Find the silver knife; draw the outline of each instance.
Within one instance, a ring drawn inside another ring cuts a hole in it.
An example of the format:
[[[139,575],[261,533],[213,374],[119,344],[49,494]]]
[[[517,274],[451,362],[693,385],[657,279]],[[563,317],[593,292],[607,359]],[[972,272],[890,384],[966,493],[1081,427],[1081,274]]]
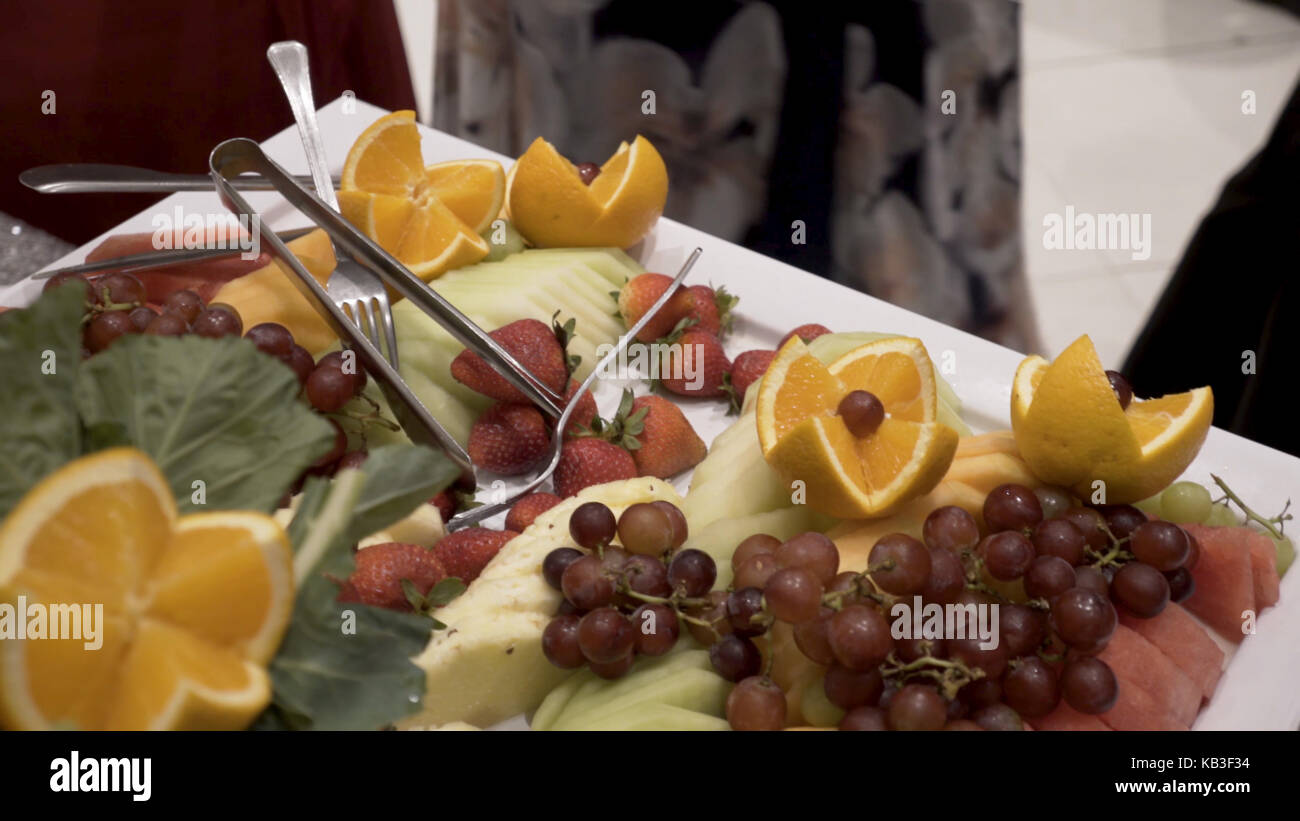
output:
[[[209,192],[213,190],[213,182],[209,174],[184,174],[165,172],[125,165],[81,163],[67,163],[39,166],[25,170],[18,175],[22,184],[41,193],[79,193],[100,192],[129,193],[162,193],[200,191]],[[260,175],[247,175],[230,181],[239,190],[271,191],[275,188]],[[305,184],[311,184],[310,176],[296,177]],[[340,181],[333,179],[336,188]]]
[[[97,271],[113,269],[126,273],[159,268],[190,262],[205,261],[245,253],[244,249],[236,247],[224,249],[167,249],[104,259],[62,268],[46,270],[32,275],[31,279],[43,280],[60,274],[71,273],[92,273]],[[283,241],[288,242],[314,231],[316,227],[304,227],[277,232]]]

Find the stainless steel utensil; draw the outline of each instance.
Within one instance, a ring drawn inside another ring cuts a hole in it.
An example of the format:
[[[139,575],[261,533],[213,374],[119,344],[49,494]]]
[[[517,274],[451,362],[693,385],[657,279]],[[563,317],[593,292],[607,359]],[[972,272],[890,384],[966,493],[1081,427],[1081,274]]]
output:
[[[290,270],[294,284],[336,334],[349,343],[362,365],[377,381],[405,433],[415,442],[444,451],[467,475],[474,476],[474,466],[459,443],[448,434],[413,393],[397,371],[370,340],[356,328],[324,288],[289,250],[280,237],[268,229],[261,233],[272,254]],[[217,145],[210,156],[211,175],[224,206],[238,215],[261,218],[227,178],[251,171],[276,175],[276,185],[297,191],[315,204],[317,213],[332,215],[342,222],[340,217],[307,191],[299,187],[284,170],[268,159],[254,141],[236,138]]]
[[[212,260],[243,253],[243,249],[166,249],[103,259],[62,268],[45,270],[31,275],[31,279],[43,280],[60,274],[89,273],[112,269],[126,273],[168,267],[179,264]],[[318,229],[313,227],[290,229],[277,233],[286,243]]]
[[[62,163],[34,167],[19,173],[19,180],[22,184],[41,193],[163,193],[194,191],[209,192],[212,187],[211,177],[205,174],[183,174],[159,171],[126,165],[85,163]],[[245,176],[230,182],[238,190],[275,190],[270,182],[259,176]],[[310,177],[302,177],[303,182],[310,182]]]
[[[306,217],[328,232],[336,244],[422,310],[463,345],[477,354],[551,418],[558,419],[562,412],[563,399],[547,386],[541,384],[508,352],[495,340],[395,259],[312,193],[298,184],[253,141],[246,138],[237,138],[220,143],[214,151],[211,162],[221,160],[230,167],[256,171],[270,179],[280,194]],[[213,165],[215,174],[222,166]]]
[[[285,92],[296,121],[316,191],[319,197],[337,212],[339,207],[318,125],[311,86],[309,61],[306,47],[298,41],[283,41],[272,44],[267,51],[267,56]],[[381,332],[386,345],[385,357],[395,369],[399,368],[397,341],[387,292],[381,279],[342,252],[331,240],[336,261],[336,267],[327,284],[327,290],[335,302],[370,339],[377,348],[381,347]]]
[[[552,475],[559,463],[565,438],[562,433],[565,429],[584,392],[588,390],[603,371],[624,353],[628,345],[661,308],[672,298],[702,253],[702,249],[697,246],[687,258],[669,286],[661,296],[625,334],[620,337],[616,346],[600,360],[574,394],[558,421],[551,443],[551,456],[545,468],[525,487],[504,501],[482,505],[455,515],[446,525],[447,532],[451,532],[475,525],[491,517],[507,510],[522,497],[535,491]]]

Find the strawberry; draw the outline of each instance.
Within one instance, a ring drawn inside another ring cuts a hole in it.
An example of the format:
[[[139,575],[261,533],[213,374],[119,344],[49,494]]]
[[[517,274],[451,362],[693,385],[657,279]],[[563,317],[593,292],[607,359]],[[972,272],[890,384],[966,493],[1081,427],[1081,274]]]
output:
[[[512,403],[498,403],[485,411],[473,425],[468,438],[467,451],[474,464],[484,469],[505,475],[515,475],[528,472],[549,449],[549,436],[546,422],[541,413],[531,405]]]
[[[490,332],[490,336],[545,385],[558,392],[563,390],[569,375],[565,351],[552,328],[535,319],[522,319]],[[451,362],[451,374],[459,382],[480,393],[500,401],[522,403],[528,402],[527,397],[488,365],[478,354],[465,349]]]
[[[563,501],[555,494],[544,492],[534,492],[521,498],[512,506],[505,519],[506,530],[522,532],[542,513]]]
[[[573,413],[565,429],[565,436],[572,436],[582,429],[590,427],[598,411],[597,405],[590,391],[584,391],[583,395]],[[576,380],[570,380],[569,387],[565,395],[565,405],[569,402],[580,386]]]
[[[707,447],[678,406],[660,396],[649,395],[636,398],[632,404],[634,414],[644,409],[640,432],[634,436],[639,445],[631,453],[640,475],[668,478],[693,467],[704,459],[707,453]]]
[[[721,287],[716,290],[706,285],[695,285],[681,288],[671,299],[667,308],[679,323],[686,321],[689,325],[683,326],[710,333],[720,337],[730,330],[733,321],[731,312],[738,300]]]
[[[448,577],[455,577],[468,584],[478,577],[483,569],[505,544],[519,534],[512,530],[497,531],[481,527],[471,527],[447,535],[435,545],[432,552],[445,568]]]
[[[618,308],[626,328],[631,328],[664,293],[672,283],[672,278],[660,273],[642,273],[626,283],[622,290],[617,293]],[[682,315],[673,312],[673,300],[669,300],[635,337],[642,342],[651,342],[670,333]]]
[[[563,446],[560,459],[553,476],[555,493],[563,498],[572,496],[587,487],[613,481],[634,478],[638,475],[635,462],[627,450],[609,442],[594,438],[586,437],[572,439]]]
[[[355,569],[341,587],[338,602],[357,602],[398,611],[410,612],[414,610],[402,587],[402,580],[409,580],[422,595],[448,575],[446,568],[435,552],[415,544],[388,542],[361,548],[355,555]]]
[[[790,339],[796,336],[800,337],[805,344],[810,342],[820,336],[833,332],[824,325],[813,323],[797,326],[783,337],[777,347],[778,349],[783,346]]]
[[[669,347],[664,351],[660,363],[660,382],[665,389],[677,395],[699,397],[717,397],[725,395],[724,378],[732,367],[717,337],[706,332],[688,328],[674,341],[671,336]]]
[[[732,409],[738,413],[743,404],[747,388],[762,377],[776,356],[776,351],[764,350],[752,350],[741,353],[734,361],[730,373],[725,379],[727,392],[731,400]]]
[[[450,489],[444,489],[434,496],[427,502],[438,508],[443,522],[447,522],[456,512],[456,505],[455,500]]]

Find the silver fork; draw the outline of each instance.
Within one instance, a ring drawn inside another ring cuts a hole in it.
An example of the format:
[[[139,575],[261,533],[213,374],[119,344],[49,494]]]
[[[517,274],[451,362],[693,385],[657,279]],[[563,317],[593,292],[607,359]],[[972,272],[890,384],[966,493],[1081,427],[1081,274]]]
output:
[[[385,357],[396,370],[399,366],[397,342],[387,291],[378,276],[341,251],[330,238],[337,265],[327,284],[327,291],[332,299]],[[272,44],[267,51],[267,57],[283,87],[297,123],[317,195],[337,212],[339,208],[318,125],[312,92],[307,49],[299,41],[283,41]],[[380,328],[386,347],[381,342]]]

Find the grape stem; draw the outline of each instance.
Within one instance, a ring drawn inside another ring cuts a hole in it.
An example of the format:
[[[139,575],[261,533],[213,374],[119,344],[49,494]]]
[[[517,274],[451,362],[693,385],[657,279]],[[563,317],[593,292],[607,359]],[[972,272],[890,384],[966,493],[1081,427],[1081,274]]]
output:
[[[945,697],[949,700],[954,699],[961,688],[973,681],[985,677],[983,669],[968,667],[963,661],[935,658],[927,653],[905,664],[900,663],[895,653],[891,652],[881,667],[882,677],[888,678],[897,677],[905,680],[914,677],[925,677],[935,679],[944,691]]]
[[[1286,511],[1291,507],[1289,498],[1281,513],[1274,517],[1268,518],[1259,514],[1245,504],[1242,500],[1219,476],[1211,474],[1211,478],[1224,493],[1226,498],[1237,505],[1243,512],[1249,521],[1254,521],[1262,526],[1270,535],[1279,540],[1283,538],[1285,522],[1290,520],[1294,517]]]
[[[1087,550],[1086,554],[1090,557],[1096,557],[1092,566],[1098,570],[1111,565],[1120,566],[1134,559],[1135,555],[1121,548],[1121,544],[1127,542],[1127,538],[1120,540],[1115,540],[1110,550],[1103,554],[1099,554],[1095,551]]]

